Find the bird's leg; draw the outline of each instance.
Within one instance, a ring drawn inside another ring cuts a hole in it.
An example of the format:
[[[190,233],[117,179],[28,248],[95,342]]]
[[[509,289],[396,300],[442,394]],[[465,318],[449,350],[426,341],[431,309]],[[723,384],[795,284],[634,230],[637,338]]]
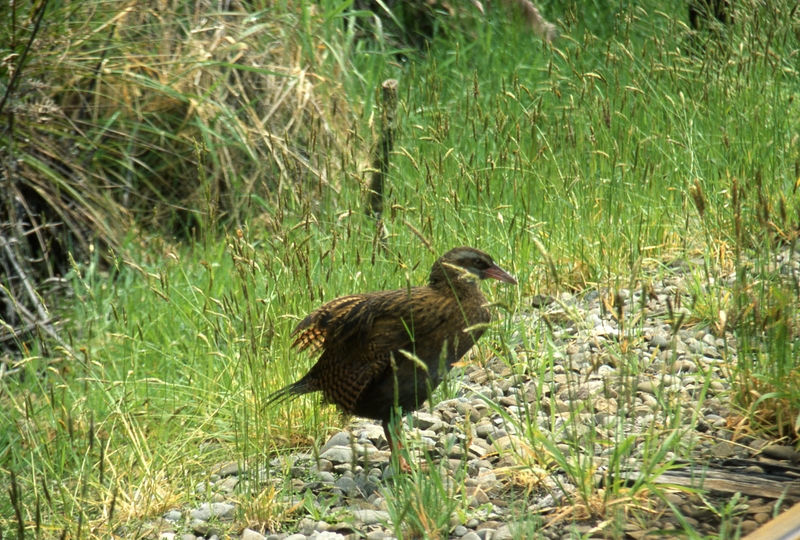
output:
[[[383,428],[389,447],[391,455],[397,455],[400,472],[407,473],[411,473],[411,468],[403,456],[399,451],[403,448],[399,440],[399,430],[402,429],[402,421],[400,418],[394,427],[397,429],[398,433],[393,435],[390,425],[390,420],[383,421]]]

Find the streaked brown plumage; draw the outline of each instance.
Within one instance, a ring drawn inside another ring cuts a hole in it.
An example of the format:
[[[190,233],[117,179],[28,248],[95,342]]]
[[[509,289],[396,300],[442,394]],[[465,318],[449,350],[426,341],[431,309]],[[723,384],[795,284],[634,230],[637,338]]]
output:
[[[436,388],[444,375],[479,339],[490,319],[490,313],[477,282],[490,277],[514,285],[516,280],[494,263],[488,254],[470,247],[458,247],[445,254],[434,263],[427,286],[346,296],[331,300],[307,316],[294,330],[295,341],[293,345],[299,351],[322,352],[318,361],[303,378],[269,396],[268,403],[278,402],[294,396],[321,391],[327,401],[335,404],[345,413],[382,421],[391,451],[396,448],[388,426],[396,403],[405,412],[418,409],[428,397],[428,391]],[[427,370],[417,366],[417,359],[425,364]]]

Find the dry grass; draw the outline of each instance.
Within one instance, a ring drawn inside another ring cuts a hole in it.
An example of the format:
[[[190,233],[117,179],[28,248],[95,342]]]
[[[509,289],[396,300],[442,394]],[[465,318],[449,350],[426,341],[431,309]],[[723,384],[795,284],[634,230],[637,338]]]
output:
[[[23,67],[13,64],[14,55],[6,57],[6,67],[18,83],[2,111],[11,128],[0,133],[0,143],[9,150],[0,159],[6,183],[0,194],[0,260],[11,273],[5,294],[14,301],[1,313],[8,326],[0,332],[0,342],[7,344],[29,339],[37,325],[56,337],[59,331],[45,306],[52,301],[53,283],[72,269],[69,255],[80,261],[96,258],[102,262],[108,249],[118,253],[130,231],[190,237],[217,233],[220,223],[237,223],[284,200],[300,205],[306,191],[328,189],[343,161],[330,158],[339,153],[353,119],[337,72],[347,68],[348,59],[332,60],[332,22],[311,8],[294,5],[254,13],[247,3],[231,2],[221,12],[213,2],[188,5],[177,0],[152,4],[130,3],[83,4],[51,7],[40,28],[35,25],[36,15],[15,4],[16,24],[4,29],[5,42],[21,44],[35,37],[36,45]],[[76,354],[61,340],[67,356]]]

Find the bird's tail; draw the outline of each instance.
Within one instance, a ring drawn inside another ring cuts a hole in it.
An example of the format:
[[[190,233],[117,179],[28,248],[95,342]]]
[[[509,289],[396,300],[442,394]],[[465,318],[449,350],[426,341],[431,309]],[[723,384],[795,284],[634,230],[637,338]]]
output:
[[[268,396],[263,407],[269,407],[295,398],[307,393],[318,390],[311,384],[312,383],[304,378],[277,391]]]

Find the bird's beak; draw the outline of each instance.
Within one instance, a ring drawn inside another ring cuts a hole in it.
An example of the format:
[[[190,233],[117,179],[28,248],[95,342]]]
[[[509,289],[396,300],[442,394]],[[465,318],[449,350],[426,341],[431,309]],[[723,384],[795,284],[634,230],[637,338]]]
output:
[[[518,284],[517,280],[503,269],[496,265],[492,265],[492,266],[485,270],[484,273],[486,277],[492,278],[502,282],[514,285]]]

